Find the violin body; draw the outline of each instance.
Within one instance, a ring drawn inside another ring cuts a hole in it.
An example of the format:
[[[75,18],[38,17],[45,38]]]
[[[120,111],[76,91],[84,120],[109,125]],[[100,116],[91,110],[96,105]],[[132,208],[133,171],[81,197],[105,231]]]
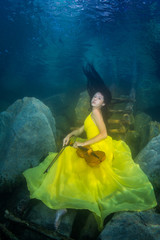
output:
[[[105,160],[106,156],[104,152],[102,151],[93,151],[90,146],[85,146],[87,147],[78,147],[77,151],[76,151],[78,156],[85,159],[88,165],[92,167],[98,167],[101,162]]]

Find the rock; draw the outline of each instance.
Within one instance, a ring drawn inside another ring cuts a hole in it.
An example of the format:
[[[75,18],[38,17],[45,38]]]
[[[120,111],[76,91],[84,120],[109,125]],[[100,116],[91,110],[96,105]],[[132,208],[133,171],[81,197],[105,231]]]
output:
[[[7,140],[9,136],[10,130],[10,126],[12,122],[12,115],[10,113],[6,112],[2,112],[1,114],[0,112],[0,149],[1,159],[2,159],[4,159],[5,155],[6,154],[8,145],[7,144]],[[0,167],[2,167],[2,162],[3,164],[2,160],[0,162]]]
[[[149,138],[150,140],[154,137],[158,136],[160,133],[160,123],[156,121],[151,121],[150,124],[150,131]]]
[[[51,231],[55,232],[55,224],[56,212],[57,210],[52,209],[48,207],[41,201],[37,199],[30,199],[30,195],[26,184],[16,187],[15,191],[6,195],[6,200],[2,199],[2,203],[1,212],[3,216],[4,214],[6,209],[7,209],[15,216],[31,224],[38,225],[37,229],[43,229],[46,231]],[[67,213],[66,214],[62,216],[59,227],[57,231],[57,235],[63,235],[67,237],[70,237],[75,218],[76,218],[77,210],[73,209],[67,209]],[[39,239],[39,233],[30,230],[25,228],[25,230],[20,228],[20,233],[18,227],[18,223],[14,230],[18,231],[21,236],[20,240],[21,239]],[[24,210],[22,209],[22,211],[18,212],[17,213],[17,208],[24,208]],[[43,236],[43,239],[48,239],[47,237]],[[57,238],[60,239],[62,238]]]
[[[93,214],[94,213],[89,213],[89,214],[85,221],[85,224],[81,230],[80,234],[79,234],[78,238],[75,239],[79,240],[91,240],[96,239],[99,233],[98,229],[98,225]]]
[[[160,195],[159,191],[160,187],[160,133],[158,136],[153,138],[142,151],[138,154],[136,158],[134,159],[136,163],[138,163],[149,179],[153,185],[156,194]]]
[[[143,240],[141,239],[150,240],[159,240],[160,238],[160,215],[154,212],[154,210],[146,210],[148,211],[138,212],[123,212],[114,214],[114,215],[110,222],[106,224],[106,225],[101,233],[97,239],[98,240],[129,240]]]
[[[38,165],[43,158],[51,151],[55,151],[56,147],[55,139],[56,131],[55,125],[55,121],[48,107],[43,104],[42,102],[35,98],[24,97],[26,98],[18,100],[14,103],[4,112],[0,113],[0,126],[1,132],[0,143],[2,143],[0,150],[1,157],[0,164],[0,191],[10,191],[15,183],[19,184],[22,178],[21,173],[26,169]]]
[[[78,102],[75,109],[76,117],[77,126],[78,125],[83,124],[85,119],[87,116],[91,111],[90,109],[89,111],[90,105],[90,99],[89,95],[87,91],[83,91],[85,92],[81,92],[80,95]]]
[[[54,222],[55,218],[56,210],[51,209],[46,206],[45,204],[40,201],[36,200],[36,204],[33,205],[30,210],[26,217],[26,221],[34,223],[40,226],[45,228],[54,230]]]
[[[137,131],[128,131],[126,134],[125,138],[125,142],[129,145],[130,149],[131,149],[132,157],[135,158],[139,151],[139,143],[141,138],[140,137],[140,136]]]
[[[46,205],[39,201],[37,201],[35,205],[35,202],[34,205],[31,209],[29,213],[26,218],[28,222],[31,222],[36,224],[46,229],[52,230],[55,231],[55,227],[54,226],[56,214],[56,210],[51,209],[46,206]],[[76,216],[76,210],[68,209],[67,212],[62,218],[58,229],[57,232],[67,237],[70,237],[72,231],[72,227]]]
[[[76,209],[67,209],[67,213],[62,217],[58,230],[58,234],[59,233],[67,237],[70,237],[72,232],[72,228],[76,217],[77,213]]]

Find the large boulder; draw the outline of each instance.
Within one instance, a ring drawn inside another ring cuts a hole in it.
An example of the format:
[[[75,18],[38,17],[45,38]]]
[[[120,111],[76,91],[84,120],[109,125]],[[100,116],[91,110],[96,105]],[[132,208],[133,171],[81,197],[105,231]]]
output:
[[[30,222],[34,223],[46,229],[52,230],[55,231],[55,226],[54,226],[56,215],[56,210],[51,209],[46,206],[41,202],[36,201],[34,205],[29,212],[26,218],[27,221]],[[62,218],[57,232],[68,237],[71,235],[72,229],[73,224],[76,216],[76,210],[68,209],[66,214],[64,214]]]
[[[154,212],[154,210],[147,210],[149,211],[137,212],[126,212],[116,213],[113,217],[110,222],[108,222],[103,230],[97,239],[98,240],[129,240],[127,239],[134,240],[143,240],[141,239],[150,240],[156,240],[160,239],[160,215]]]
[[[0,114],[0,128],[1,132],[0,141],[0,153],[1,157],[0,162],[0,191],[10,191],[15,184],[16,183],[20,183],[20,179],[22,178],[22,172],[26,169],[38,165],[43,158],[51,151],[56,151],[55,136],[56,134],[55,121],[48,107],[43,104],[42,102],[35,98],[24,97],[26,98],[18,100],[14,103],[5,111]]]
[[[87,116],[91,111],[90,106],[90,99],[89,95],[87,91],[83,91],[85,92],[81,92],[80,95],[80,96],[75,109],[76,117],[76,121],[77,125],[83,125],[84,121]]]
[[[150,140],[154,137],[158,136],[160,133],[160,123],[156,121],[151,121],[150,124],[150,133],[149,138]]]
[[[148,177],[151,182],[152,183],[155,190],[157,196],[160,195],[160,133],[158,136],[153,138],[146,146],[137,156],[135,159],[135,162],[139,164],[142,169]]]

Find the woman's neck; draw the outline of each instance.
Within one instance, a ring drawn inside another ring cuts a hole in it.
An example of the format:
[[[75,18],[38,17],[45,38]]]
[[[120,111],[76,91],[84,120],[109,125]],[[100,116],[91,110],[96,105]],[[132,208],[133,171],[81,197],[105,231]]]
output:
[[[95,111],[95,109],[99,110],[100,113],[103,113],[101,111],[101,107],[97,108],[98,107],[92,107],[92,113],[94,109]]]

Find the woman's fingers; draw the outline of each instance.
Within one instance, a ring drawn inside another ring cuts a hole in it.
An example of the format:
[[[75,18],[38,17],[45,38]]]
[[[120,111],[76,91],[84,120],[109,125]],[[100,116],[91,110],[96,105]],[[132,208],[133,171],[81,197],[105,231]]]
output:
[[[74,148],[77,148],[77,143],[76,141],[73,145]]]
[[[73,145],[73,147],[78,148],[79,146],[83,146],[83,143],[79,142],[75,142]]]
[[[69,140],[69,137],[65,137],[63,141],[63,146],[68,144]]]
[[[63,146],[66,145],[66,139],[64,139],[63,142]]]

